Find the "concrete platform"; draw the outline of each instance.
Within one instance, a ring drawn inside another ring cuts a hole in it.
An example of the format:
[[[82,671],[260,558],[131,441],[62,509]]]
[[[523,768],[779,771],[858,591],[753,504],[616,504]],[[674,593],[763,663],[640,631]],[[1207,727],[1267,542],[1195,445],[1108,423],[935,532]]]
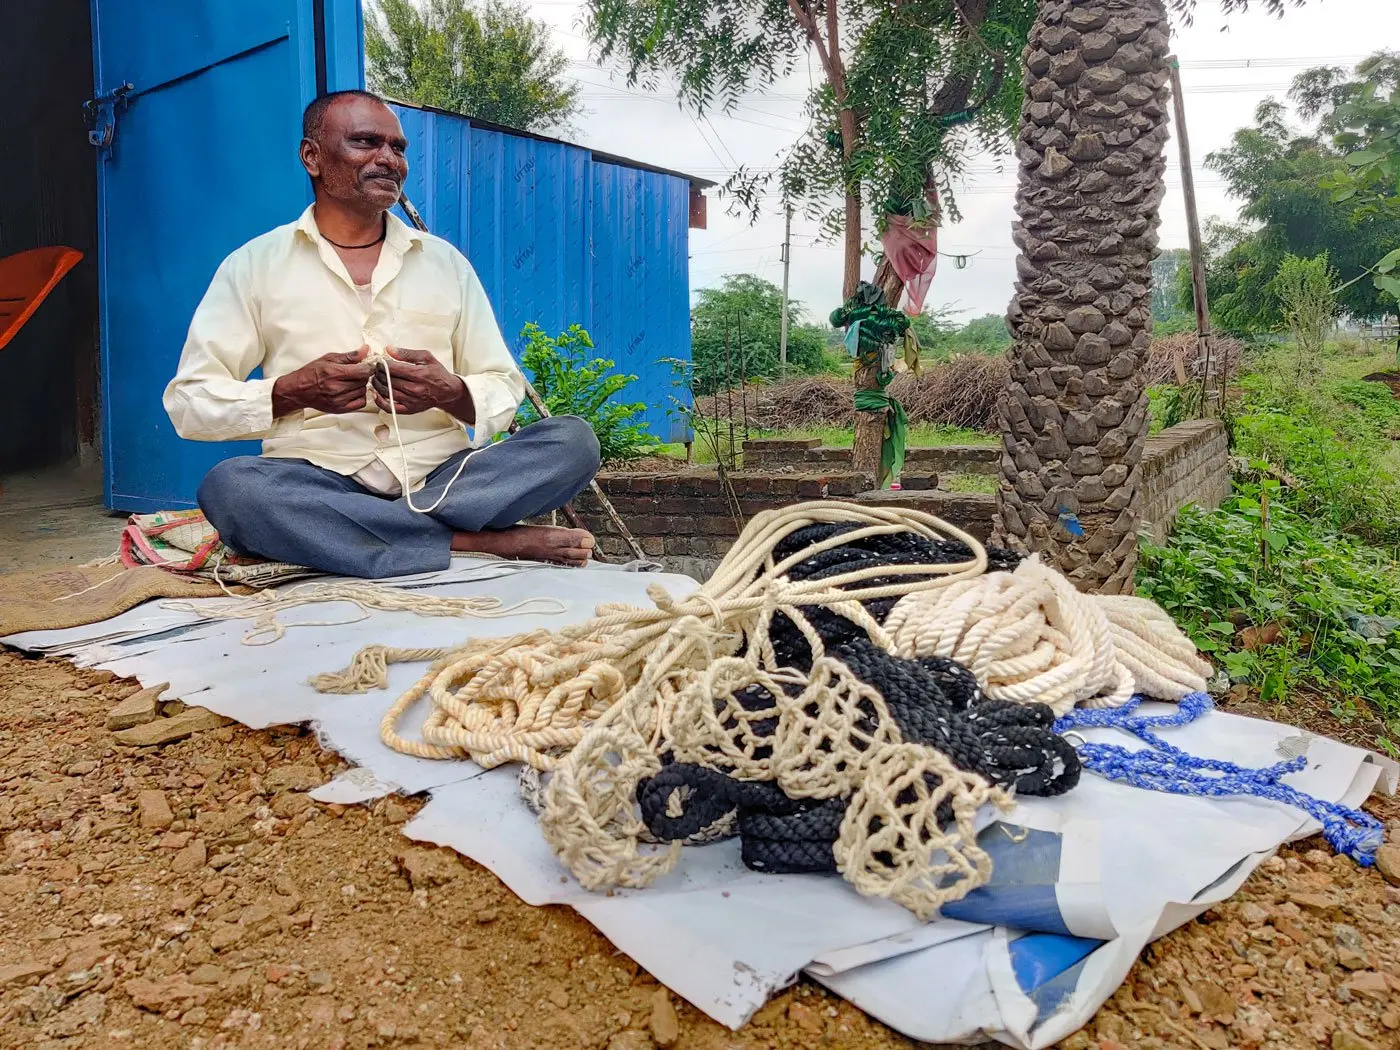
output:
[[[87,562],[115,553],[125,515],[109,513],[102,504],[102,483],[100,465],[82,466],[75,463],[34,472],[7,475],[0,479],[0,573]]]

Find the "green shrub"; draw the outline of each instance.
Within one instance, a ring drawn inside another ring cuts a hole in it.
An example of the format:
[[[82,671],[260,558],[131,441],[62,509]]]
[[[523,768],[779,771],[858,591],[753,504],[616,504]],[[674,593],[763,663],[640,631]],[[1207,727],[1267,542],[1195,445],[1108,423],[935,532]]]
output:
[[[1281,701],[1300,684],[1350,703],[1363,698],[1375,704],[1387,719],[1400,720],[1400,567],[1387,554],[1326,528],[1280,502],[1285,493],[1275,480],[1256,485],[1240,485],[1225,506],[1212,514],[1188,507],[1165,546],[1144,545],[1138,573],[1138,593],[1159,603],[1234,679],[1258,686],[1264,701]]]
[[[520,360],[532,377],[533,385],[552,415],[577,415],[588,422],[598,437],[603,463],[625,462],[650,454],[658,448],[658,442],[638,416],[646,409],[645,403],[619,403],[611,400],[637,380],[637,376],[616,373],[614,361],[588,356],[595,346],[587,332],[577,324],[552,339],[537,325],[531,322],[521,331],[526,343]],[[520,408],[521,425],[536,421],[540,417],[528,400]]]

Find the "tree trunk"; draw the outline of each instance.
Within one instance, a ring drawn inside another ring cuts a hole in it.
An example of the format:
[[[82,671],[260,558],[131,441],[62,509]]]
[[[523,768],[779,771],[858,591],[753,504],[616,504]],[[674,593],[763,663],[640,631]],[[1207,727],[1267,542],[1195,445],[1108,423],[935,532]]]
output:
[[[1043,0],[1025,52],[1027,92],[1018,143],[1017,286],[1007,319],[1012,332],[1011,382],[1000,403],[1004,453],[993,540],[1017,549],[1039,551],[1083,589],[1111,593],[1131,592],[1142,503],[1141,459],[1148,426],[1148,406],[1141,370],[1150,342],[1150,262],[1157,253],[1158,211],[1164,188],[1169,30],[1163,0]]]
[[[861,201],[858,187],[848,187],[845,200],[843,300],[854,294],[859,283],[863,238]],[[852,466],[855,471],[878,473],[884,426],[884,412],[855,412]],[[848,109],[841,112],[842,136],[847,162],[853,153],[857,131],[855,114]],[[853,378],[855,390],[878,389],[878,363],[873,366],[857,366]]]

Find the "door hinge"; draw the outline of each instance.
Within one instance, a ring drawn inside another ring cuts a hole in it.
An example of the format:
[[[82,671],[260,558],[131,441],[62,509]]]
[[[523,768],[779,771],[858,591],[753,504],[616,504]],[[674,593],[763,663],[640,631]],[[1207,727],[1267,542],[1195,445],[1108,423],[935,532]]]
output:
[[[88,135],[89,143],[101,150],[110,149],[115,133],[117,113],[127,108],[129,104],[129,95],[135,88],[129,81],[112,90],[94,97],[83,104],[84,115],[89,129]]]

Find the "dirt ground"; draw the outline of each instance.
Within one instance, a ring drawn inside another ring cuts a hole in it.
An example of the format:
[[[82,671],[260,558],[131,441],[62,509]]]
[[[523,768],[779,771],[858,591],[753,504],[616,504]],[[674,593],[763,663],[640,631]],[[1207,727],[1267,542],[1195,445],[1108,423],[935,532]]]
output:
[[[63,664],[0,653],[0,1047],[35,1050],[255,1047],[296,1048],[432,1047],[626,1050],[831,1047],[867,1050],[915,1045],[805,980],[778,997],[744,1031],[731,1033],[674,998],[567,908],[528,908],[486,870],[447,851],[413,846],[397,830],[418,803],[391,799],[366,807],[318,806],[303,793],[331,776],[342,764],[299,728],[252,731],[229,725],[162,748],[118,748],[103,725],[108,711],[137,686]],[[1315,839],[1270,859],[1235,898],[1154,944],[1091,1026],[1064,1042],[1072,1050],[1329,1047],[1335,1050],[1400,1047],[1400,887],[1323,850]],[[1400,806],[1384,801],[1375,810],[1400,840]],[[1312,729],[1331,716],[1315,706],[1299,712]],[[1365,739],[1366,722],[1340,727],[1330,731]]]

